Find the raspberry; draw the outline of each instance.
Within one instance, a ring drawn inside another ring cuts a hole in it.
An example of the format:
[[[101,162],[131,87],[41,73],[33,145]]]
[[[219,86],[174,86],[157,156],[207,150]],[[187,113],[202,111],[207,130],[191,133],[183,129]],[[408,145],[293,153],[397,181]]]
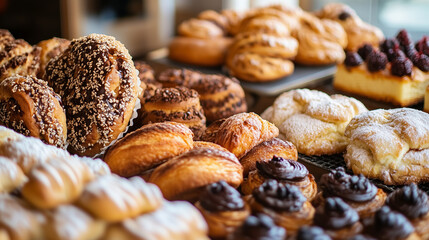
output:
[[[406,58],[406,56],[403,51],[400,50],[398,46],[397,46],[393,49],[389,49],[386,53],[387,56],[389,61],[390,62],[396,59],[401,58]]]
[[[374,72],[379,71],[385,69],[386,66],[388,62],[388,60],[386,56],[383,52],[373,51],[368,55],[367,60],[367,67],[370,72]]]
[[[410,59],[406,58],[404,59],[397,59],[393,61],[391,67],[391,71],[392,75],[393,75],[401,77],[406,75],[411,76],[412,70],[413,65]]]
[[[369,44],[365,44],[358,49],[358,53],[361,57],[363,60],[367,60],[366,59],[371,52],[373,52],[373,47]]]
[[[392,50],[399,46],[399,42],[394,38],[389,38],[391,39],[385,39],[384,41],[380,42],[379,47],[382,52],[386,53],[390,50]]]
[[[347,66],[354,67],[352,66],[357,66],[361,64],[362,64],[363,60],[362,59],[358,53],[354,52],[347,51],[346,53],[346,57],[344,63]]]
[[[429,70],[429,57],[426,55],[422,53],[416,53],[415,57],[412,60],[415,66],[419,68],[421,70],[425,72],[428,72]]]
[[[404,29],[402,29],[397,35],[396,37],[400,44],[400,45],[404,46],[408,46],[413,44],[413,43],[410,36],[406,30]]]
[[[422,39],[415,44],[415,47],[417,51],[422,52],[427,55],[429,56],[429,36],[424,36]]]

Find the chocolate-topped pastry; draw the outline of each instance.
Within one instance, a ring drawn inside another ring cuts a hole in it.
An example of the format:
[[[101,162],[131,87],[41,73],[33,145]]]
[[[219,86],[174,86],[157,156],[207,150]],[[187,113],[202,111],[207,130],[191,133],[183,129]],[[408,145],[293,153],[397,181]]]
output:
[[[202,213],[209,227],[209,236],[213,238],[224,238],[234,231],[243,223],[250,213],[250,207],[241,197],[240,193],[234,188],[227,184],[225,181],[221,180],[221,181],[208,185],[200,196],[199,201],[195,205]]]
[[[343,167],[339,167],[329,173],[322,175],[320,182],[321,193],[319,193],[314,202],[316,206],[325,204],[325,199],[329,197],[339,197],[344,201],[352,208],[357,211],[360,217],[363,218],[369,217],[385,203],[386,195],[383,190],[379,189],[365,177],[362,174],[353,176],[346,173]]]
[[[384,206],[376,212],[374,218],[372,225],[368,229],[369,234],[374,237],[381,240],[401,240],[420,239],[414,231],[414,227],[412,225],[405,216],[397,212],[393,211],[387,206]]]
[[[176,88],[160,88],[155,90],[154,94],[143,103],[141,108],[138,112],[140,117],[133,123],[138,127],[150,123],[172,121],[184,124],[192,130],[194,134],[194,138],[197,139],[204,131],[206,127],[206,119],[202,107],[201,107],[198,93],[194,90],[183,87],[178,87]]]
[[[37,46],[41,48],[40,59],[40,68],[37,74],[38,78],[40,78],[44,79],[45,69],[49,61],[54,58],[58,56],[67,49],[67,48],[70,44],[70,40],[61,38],[60,38],[55,37],[50,39],[44,40],[38,43]]]
[[[317,185],[312,174],[310,174],[305,166],[297,161],[275,156],[269,161],[260,161],[256,162],[256,169],[250,172],[247,179],[242,183],[241,189],[242,193],[246,195],[252,193],[254,189],[260,186],[267,179],[275,179],[280,182],[289,184],[297,186],[306,198],[310,201],[316,196],[317,192]]]
[[[183,86],[189,88],[191,88],[194,83],[195,82],[202,77],[202,73],[199,72],[186,69],[168,69],[160,73],[157,79],[162,85],[162,87],[174,87]]]
[[[139,98],[142,103],[145,102],[145,99],[150,98],[154,93],[156,89],[161,88],[162,88],[162,84],[155,80],[154,71],[151,66],[142,61],[134,61],[134,64],[136,68],[139,72],[138,76],[141,81],[141,87],[143,90]]]
[[[284,184],[272,179],[270,179],[265,181],[262,185],[254,189],[253,193],[249,200],[249,203],[253,212],[258,212],[266,214],[272,218],[273,218],[277,225],[281,226],[287,230],[289,236],[295,235],[300,226],[311,225],[315,210],[311,204],[304,196],[301,192],[298,187],[288,184]]]
[[[340,198],[336,197],[327,198],[325,204],[318,207],[315,214],[314,219],[314,224],[323,228],[328,235],[335,239],[345,239],[353,236],[361,232],[363,228],[361,223],[359,221],[359,217],[358,213]]]
[[[297,234],[296,240],[331,240],[331,237],[328,235],[324,233],[323,229],[317,226],[304,226],[300,228]]]
[[[276,225],[270,217],[264,214],[259,213],[259,214],[249,216],[245,221],[243,225],[239,228],[233,234],[228,237],[228,240],[284,240],[286,237],[286,233],[285,229],[280,227]]]
[[[82,155],[93,156],[103,150],[125,130],[132,116],[138,97],[141,92],[140,83],[136,70],[127,49],[113,37],[99,34],[90,34],[90,35],[73,40],[68,48],[59,56],[47,64],[45,77],[51,87],[61,96],[66,112],[68,131],[69,151]]]
[[[412,184],[398,189],[389,195],[386,201],[386,205],[388,205],[391,209],[399,212],[406,216],[415,228],[417,234],[423,239],[429,239],[429,207],[428,196],[425,192],[421,190],[414,183]]]

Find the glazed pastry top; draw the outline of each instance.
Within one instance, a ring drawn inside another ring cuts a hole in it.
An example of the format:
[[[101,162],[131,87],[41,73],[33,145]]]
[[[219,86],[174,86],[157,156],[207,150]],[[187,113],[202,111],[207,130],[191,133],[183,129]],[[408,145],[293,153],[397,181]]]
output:
[[[209,211],[215,212],[220,211],[234,211],[244,209],[245,204],[239,192],[224,181],[219,181],[219,182],[211,184],[207,186],[204,192],[200,197],[200,203],[203,208]]]
[[[354,224],[359,221],[359,216],[357,212],[348,205],[342,200],[336,197],[327,198],[325,204],[320,206],[316,211],[316,213],[314,217],[314,221],[315,225],[320,226],[326,229],[341,229],[350,226]]]
[[[419,189],[416,184],[410,184],[412,185],[402,187],[402,188],[397,190],[390,194],[386,201],[386,205],[387,205],[394,210],[398,211],[403,214],[410,219],[415,219],[421,217],[425,215],[429,212],[429,208],[428,195],[423,191]]]
[[[256,162],[256,167],[259,173],[266,178],[272,179],[287,180],[297,181],[302,180],[309,174],[309,172],[306,167],[302,164],[294,160],[285,159],[281,157],[274,156],[270,161],[260,161]]]

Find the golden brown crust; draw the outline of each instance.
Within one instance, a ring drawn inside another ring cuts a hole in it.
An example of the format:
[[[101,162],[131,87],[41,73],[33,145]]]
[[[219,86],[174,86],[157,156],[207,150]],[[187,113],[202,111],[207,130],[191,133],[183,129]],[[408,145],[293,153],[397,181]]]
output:
[[[28,180],[19,166],[14,162],[9,159],[4,157],[0,157],[0,194],[4,193],[8,193],[20,187]]]
[[[54,58],[58,56],[67,49],[70,44],[70,40],[55,37],[50,39],[48,39],[40,42],[36,45],[41,48],[40,59],[40,68],[38,74],[37,72],[37,77],[40,78],[44,79],[45,69],[49,61]]]
[[[429,239],[429,213],[427,213],[427,214],[421,217],[410,221],[413,225],[415,229],[415,233],[422,239]]]
[[[206,185],[223,180],[235,188],[239,186],[243,179],[242,173],[243,171],[242,167],[238,160],[232,153],[216,148],[199,147],[191,150],[170,160],[156,168],[152,174],[149,181],[156,184],[161,190],[165,198],[169,200],[180,199],[193,200],[192,198],[197,197],[193,193]]]
[[[227,19],[227,24],[226,31],[231,35],[236,35],[239,31],[241,21],[244,16],[244,13],[236,11],[237,10],[228,9],[224,9],[219,13]]]
[[[425,90],[424,105],[424,111],[429,113],[429,86],[428,87],[427,86]]]
[[[99,153],[113,141],[124,131],[130,121],[136,102],[141,91],[136,69],[126,48],[113,37],[99,34],[93,34],[73,40],[67,50],[53,61],[50,61],[46,69],[46,78],[50,86],[61,96],[66,112],[68,130],[69,150],[80,155],[94,156]]]
[[[286,159],[297,160],[298,156],[297,150],[295,146],[290,142],[282,140],[278,138],[275,138],[268,141],[263,142],[251,149],[247,154],[240,158],[240,162],[243,166],[244,170],[243,175],[247,176],[249,172],[256,169],[256,161],[267,161],[271,160],[274,156],[281,157]]]
[[[245,17],[243,19],[240,24],[241,29],[242,31],[244,26],[245,27],[249,25],[252,25],[252,21],[256,19],[275,19],[280,22],[288,29],[289,33],[293,34],[297,31],[299,27],[299,23],[297,18],[285,12],[275,8],[270,7],[266,7],[264,8],[259,8],[253,9],[247,12]],[[268,25],[273,24],[272,22],[269,23],[267,22]],[[259,30],[254,29],[257,31]],[[268,26],[271,27],[273,26]]]
[[[17,75],[4,80],[0,84],[0,124],[12,129],[27,136],[32,136],[40,139],[47,143],[64,149],[66,145],[67,131],[66,118],[65,113],[61,105],[60,97],[49,87],[45,81],[31,76],[21,76]]]
[[[154,71],[151,66],[147,64],[143,61],[134,61],[134,64],[136,68],[139,72],[138,76],[141,82],[140,86],[142,90],[142,92],[139,97],[141,103],[144,103],[146,99],[150,97],[154,94],[155,90],[162,87],[162,84],[156,81],[154,73]]]
[[[201,19],[197,19],[193,18],[185,21],[180,24],[178,28],[178,32],[181,36],[194,38],[207,39],[218,38],[224,36],[224,34],[223,29],[214,22],[207,20]]]
[[[189,150],[193,147],[193,134],[191,130],[183,124],[171,122],[163,122],[146,125],[133,132],[130,133],[123,138],[119,140],[108,149],[104,157],[104,161],[109,165],[113,173],[126,177],[135,176],[157,166],[168,159],[183,153]]]
[[[221,29],[225,32],[227,30],[228,26],[229,23],[227,18],[223,15],[215,11],[211,10],[205,10],[198,15],[198,19],[209,21],[213,22],[215,24]]]

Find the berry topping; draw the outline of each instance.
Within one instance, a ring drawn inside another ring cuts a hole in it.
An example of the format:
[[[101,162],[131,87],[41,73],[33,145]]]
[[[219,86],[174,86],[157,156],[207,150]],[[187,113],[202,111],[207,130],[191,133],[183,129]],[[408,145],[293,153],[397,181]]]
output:
[[[388,62],[388,60],[385,54],[381,52],[375,51],[374,51],[370,53],[367,58],[367,65],[368,69],[370,72],[374,72],[379,71],[385,69],[386,65]]]
[[[404,29],[402,29],[397,35],[396,37],[399,42],[401,46],[409,46],[413,44],[413,43],[410,36],[406,30]]]
[[[388,57],[389,62],[391,62],[395,60],[396,59],[405,59],[406,57],[405,53],[401,50],[400,51],[399,46],[395,46],[395,48],[391,49],[390,49],[386,52],[386,56]]]
[[[381,52],[387,53],[389,50],[394,49],[397,47],[399,47],[399,41],[394,38],[389,38],[391,39],[386,39],[381,42],[380,41],[379,47]]]
[[[427,55],[429,55],[429,36],[424,36],[421,40],[417,42],[415,46],[416,50],[423,53]]]
[[[391,67],[391,71],[392,75],[395,75],[401,77],[406,75],[411,76],[412,70],[413,65],[410,59],[406,58],[404,59],[395,59],[392,63]]]
[[[344,62],[346,66],[350,66],[351,67],[361,65],[363,61],[361,57],[358,53],[354,52],[347,51],[346,53],[346,57]]]
[[[373,52],[373,47],[369,44],[365,44],[358,49],[358,53],[361,57],[363,60],[367,60],[366,59],[371,52]]]
[[[429,70],[429,57],[426,55],[422,53],[416,53],[412,59],[413,62],[415,66],[419,68],[421,70],[425,72],[428,72]]]

